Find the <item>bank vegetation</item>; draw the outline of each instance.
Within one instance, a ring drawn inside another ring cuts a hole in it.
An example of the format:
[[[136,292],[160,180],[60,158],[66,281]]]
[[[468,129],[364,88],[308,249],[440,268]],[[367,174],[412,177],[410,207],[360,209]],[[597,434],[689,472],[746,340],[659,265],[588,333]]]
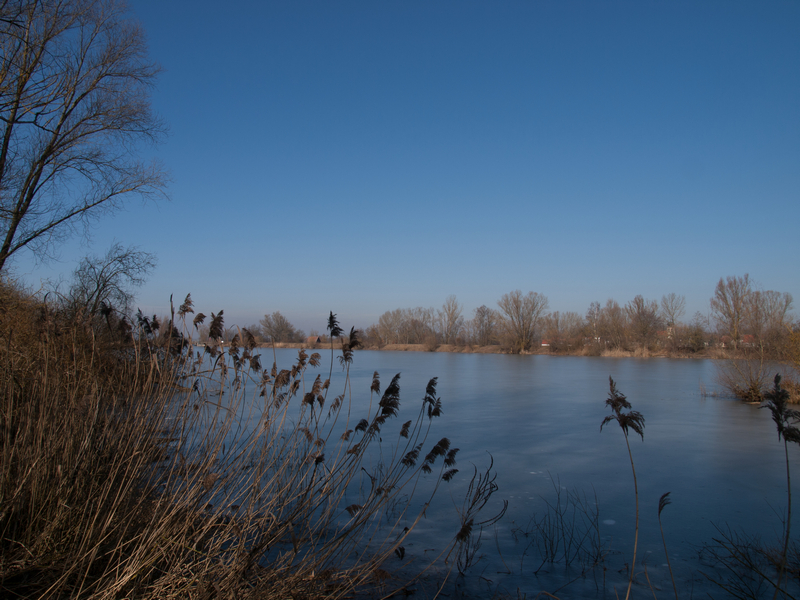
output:
[[[332,314],[329,333],[338,341],[324,354],[300,350],[291,365],[279,365],[261,355],[252,333],[238,327],[227,345],[223,314],[195,312],[190,296],[166,317],[124,314],[108,293],[97,303],[97,290],[80,277],[66,294],[38,298],[4,282],[0,287],[0,587],[5,598],[337,598],[419,592],[424,597],[436,592],[463,558],[482,522],[492,523],[479,512],[496,488],[491,470],[459,473],[455,443],[434,433],[443,402],[436,394],[436,377],[429,382],[421,402],[401,407],[400,374],[385,380],[375,373],[369,390],[352,390],[348,373],[359,343],[357,331],[343,332]],[[407,552],[407,540],[440,489],[466,478],[458,489],[468,492],[458,510],[450,510],[452,534],[432,553]],[[199,353],[194,335],[201,324],[209,326],[209,337]],[[353,396],[370,396],[367,410],[354,408]]]
[[[614,299],[590,303],[586,313],[550,311],[548,298],[541,293],[516,290],[503,295],[493,308],[482,304],[468,316],[455,296],[448,296],[440,308],[429,307],[401,308],[384,312],[375,323],[359,331],[365,348],[398,351],[540,354],[619,357],[642,357],[709,358],[718,360],[720,384],[733,396],[750,401],[761,401],[775,373],[776,365],[787,374],[783,384],[791,391],[793,400],[799,399],[797,386],[800,326],[793,314],[793,298],[789,293],[759,289],[747,274],[719,279],[710,300],[708,316],[698,312],[685,320],[685,298],[675,293],[664,294],[659,301],[638,296],[623,304]],[[260,324],[248,327],[261,344],[275,344],[281,347],[319,347],[328,343],[328,338],[313,330],[309,336],[293,326],[279,311],[264,316]],[[202,330],[201,339],[208,334]]]

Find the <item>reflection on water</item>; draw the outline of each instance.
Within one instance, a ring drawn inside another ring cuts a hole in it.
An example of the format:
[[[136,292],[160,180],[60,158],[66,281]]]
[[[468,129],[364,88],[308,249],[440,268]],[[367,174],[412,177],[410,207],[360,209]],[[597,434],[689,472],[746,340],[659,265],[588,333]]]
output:
[[[783,451],[768,412],[728,398],[700,396],[700,385],[715,390],[714,364],[707,360],[560,357],[358,351],[351,373],[354,415],[366,410],[373,371],[378,371],[385,386],[395,373],[401,373],[402,410],[416,410],[429,378],[438,377],[444,413],[430,439],[446,436],[459,448],[459,475],[439,497],[407,551],[422,553],[442,544],[456,532],[437,525],[452,522],[438,516],[459,504],[474,465],[483,471],[493,456],[499,488],[487,510],[498,509],[508,500],[508,513],[493,529],[483,532],[481,554],[486,555],[459,585],[474,596],[496,591],[534,596],[541,590],[553,592],[575,577],[579,579],[558,592],[559,598],[613,597],[613,589],[624,590],[633,545],[634,497],[631,469],[622,432],[613,421],[600,432],[600,423],[609,412],[605,405],[609,375],[645,420],[644,441],[633,435],[630,440],[639,483],[641,520],[637,572],[645,564],[656,591],[672,594],[657,520],[658,500],[667,491],[673,500],[662,515],[671,559],[682,596],[724,595],[701,575],[703,546],[718,535],[716,527],[729,526],[767,538],[778,537],[786,504],[786,484]],[[599,530],[607,569],[584,575],[548,563],[534,576],[541,561],[527,554],[524,532],[534,514],[542,515],[554,496],[553,479],[563,490],[575,490],[599,506]],[[278,367],[292,364],[297,351],[278,350]],[[637,595],[652,594],[642,574]],[[271,351],[264,354],[264,364],[272,363]],[[797,448],[790,448],[791,459],[797,460]]]

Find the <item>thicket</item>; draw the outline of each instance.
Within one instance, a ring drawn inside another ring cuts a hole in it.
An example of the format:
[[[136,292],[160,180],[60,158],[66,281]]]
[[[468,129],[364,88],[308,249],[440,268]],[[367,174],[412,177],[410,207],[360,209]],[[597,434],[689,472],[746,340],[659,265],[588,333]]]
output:
[[[413,590],[441,584],[480,528],[479,511],[495,488],[491,472],[476,474],[462,508],[453,517],[453,533],[433,559],[405,552],[405,542],[439,488],[455,477],[457,450],[446,437],[431,440],[433,423],[443,409],[433,378],[407,421],[401,423],[399,374],[384,388],[377,372],[372,379],[369,408],[361,415],[353,407],[349,370],[358,341],[355,331],[345,336],[331,314],[331,339],[340,336],[338,359],[325,368],[320,354],[300,351],[293,365],[263,365],[252,334],[243,328],[223,348],[224,315],[195,313],[190,297],[164,320],[139,314],[133,321],[111,309],[92,314],[34,298],[4,283],[0,290],[0,588],[7,597],[64,598],[214,598],[232,597],[341,598],[361,594]],[[206,320],[212,333],[202,352],[194,345],[192,334]]]

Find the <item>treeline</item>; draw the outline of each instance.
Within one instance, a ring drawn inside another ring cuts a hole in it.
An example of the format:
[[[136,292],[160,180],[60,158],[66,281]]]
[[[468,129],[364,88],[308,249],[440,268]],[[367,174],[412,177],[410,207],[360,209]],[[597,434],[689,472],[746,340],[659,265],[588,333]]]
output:
[[[454,296],[450,296],[441,309],[428,308],[400,309],[384,312],[378,322],[365,330],[365,343],[379,347],[391,344],[424,344],[431,347],[441,344],[476,347],[497,346],[514,353],[529,352],[543,347],[555,352],[591,354],[614,349],[629,351],[640,349],[651,351],[667,346],[673,350],[697,352],[705,348],[708,340],[708,328],[701,315],[685,325],[679,321],[685,302],[684,298],[675,294],[664,296],[660,302],[638,296],[623,306],[611,298],[603,305],[593,301],[584,315],[571,311],[547,311],[550,303],[545,295],[534,292],[523,293],[517,290],[501,296],[494,309],[483,304],[467,317]]]
[[[430,351],[444,345],[468,348],[495,346],[505,352],[517,353],[537,351],[572,354],[593,355],[616,351],[640,354],[659,353],[693,355],[715,349],[727,349],[736,352],[756,351],[763,357],[780,358],[786,350],[790,332],[799,327],[792,315],[793,299],[790,293],[758,289],[746,274],[719,279],[709,303],[709,317],[697,311],[690,319],[685,319],[685,297],[674,293],[665,294],[658,301],[638,295],[623,304],[612,298],[603,303],[591,302],[584,314],[571,311],[549,311],[549,300],[544,294],[517,290],[503,295],[492,308],[484,304],[467,315],[455,295],[448,296],[440,308],[431,307],[401,308],[384,312],[375,323],[358,331],[365,348],[381,348],[391,345],[422,345]],[[311,338],[326,344],[328,337],[313,329],[308,336],[278,311],[266,315],[257,323],[246,327],[259,343],[302,343]],[[199,328],[201,341],[208,335],[208,326]],[[225,332],[226,342],[237,332],[234,328]]]
[[[656,352],[695,354],[710,348],[728,348],[738,351],[755,349],[764,355],[778,357],[786,348],[790,332],[798,326],[791,314],[793,299],[790,293],[756,289],[747,274],[719,279],[709,304],[710,318],[698,312],[685,321],[685,297],[674,293],[665,294],[660,300],[643,298],[640,294],[624,304],[609,298],[605,303],[591,302],[586,313],[549,311],[549,301],[545,295],[535,292],[524,294],[518,290],[502,295],[494,308],[482,305],[467,316],[455,296],[449,296],[441,308],[401,308],[383,313],[377,322],[364,330],[365,345],[379,348],[391,344],[424,344],[431,350],[442,344],[475,347],[497,345],[510,352],[519,353],[545,348],[558,353],[598,354],[608,350],[645,353]]]

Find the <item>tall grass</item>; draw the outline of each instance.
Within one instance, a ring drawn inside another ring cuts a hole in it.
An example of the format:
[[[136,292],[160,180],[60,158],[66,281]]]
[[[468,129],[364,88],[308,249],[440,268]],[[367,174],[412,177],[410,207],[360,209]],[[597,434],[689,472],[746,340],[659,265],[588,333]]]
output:
[[[448,438],[430,440],[432,422],[443,412],[434,377],[408,420],[400,422],[400,374],[394,376],[382,392],[379,374],[373,376],[369,407],[363,414],[354,410],[349,372],[358,338],[354,331],[340,339],[341,378],[314,374],[323,357],[300,350],[293,364],[264,366],[251,332],[239,329],[229,346],[222,345],[223,315],[211,313],[209,342],[200,350],[191,337],[205,316],[194,312],[190,297],[167,319],[139,315],[134,325],[109,312],[100,318],[68,318],[56,308],[3,285],[0,300],[0,535],[0,587],[10,597],[142,598],[215,597],[341,598],[361,594],[382,595],[442,581],[451,565],[435,562],[468,543],[477,508],[469,504],[436,558],[427,559],[405,551],[405,543],[440,487],[456,475],[456,453]],[[329,325],[342,333],[332,314]]]

